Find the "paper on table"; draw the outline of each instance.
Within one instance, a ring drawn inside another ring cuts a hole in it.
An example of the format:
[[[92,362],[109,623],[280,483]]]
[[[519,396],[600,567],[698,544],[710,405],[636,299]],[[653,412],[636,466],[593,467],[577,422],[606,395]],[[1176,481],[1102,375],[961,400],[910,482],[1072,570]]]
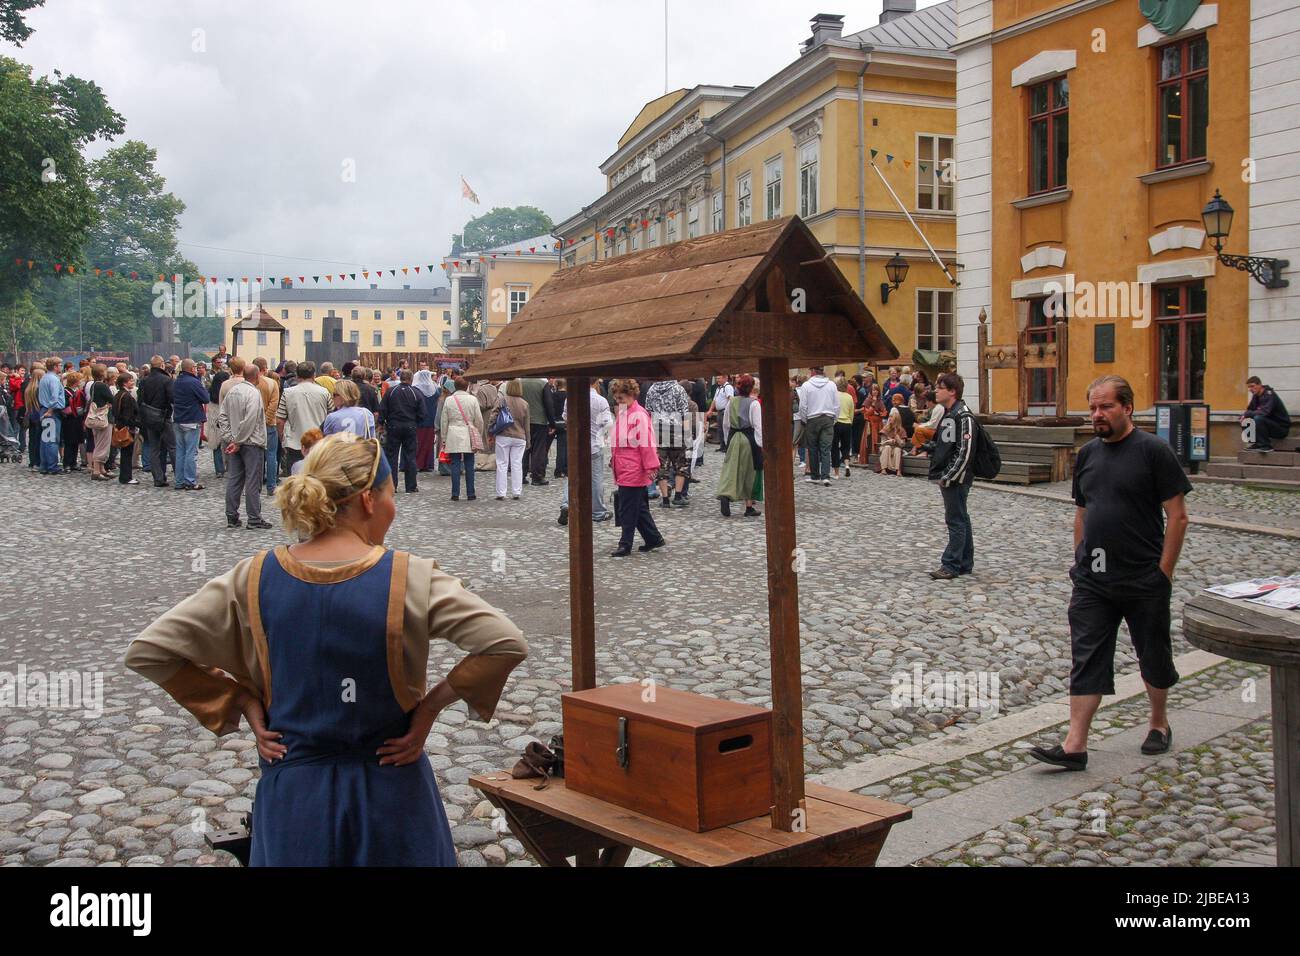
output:
[[[1204,588],[1208,592],[1231,598],[1251,598],[1268,593],[1280,587],[1286,586],[1300,582],[1292,578],[1275,576],[1273,577],[1261,578]]]
[[[1300,607],[1300,587],[1282,587],[1274,590],[1260,597],[1252,599],[1251,603],[1282,609],[1292,609]]]

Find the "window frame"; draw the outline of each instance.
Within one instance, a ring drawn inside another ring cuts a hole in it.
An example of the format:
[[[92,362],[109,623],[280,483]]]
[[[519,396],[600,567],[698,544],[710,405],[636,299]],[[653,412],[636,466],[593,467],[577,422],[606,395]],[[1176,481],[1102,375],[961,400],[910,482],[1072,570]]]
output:
[[[753,203],[752,198],[752,180],[750,172],[746,172],[736,178],[736,224],[738,228],[752,224]]]
[[[798,201],[799,215],[805,219],[818,214],[820,207],[819,199],[820,189],[820,138],[815,138],[798,147],[796,158],[798,169]],[[813,158],[810,162],[804,159],[810,152]],[[808,188],[811,179],[811,189]]]
[[[372,347],[381,348],[383,339],[383,329],[374,329],[372,332]]]
[[[524,287],[508,287],[507,312],[507,323],[511,322],[527,304],[529,297],[529,289]],[[516,296],[522,296],[522,299],[518,301],[518,308],[516,308]]]
[[[1156,140],[1156,169],[1169,169],[1204,161],[1208,158],[1209,146],[1208,142],[1210,81],[1210,48],[1208,33],[1201,33],[1178,39],[1154,48]],[[1166,144],[1164,134],[1163,94],[1166,89],[1175,86],[1179,87],[1183,109],[1179,140],[1179,150],[1180,158],[1172,162],[1165,162],[1164,155]],[[1204,136],[1206,155],[1192,157],[1188,155],[1191,138],[1191,106],[1190,83],[1202,77],[1206,80],[1207,113],[1206,128]],[[1180,73],[1169,79],[1162,79],[1161,72],[1165,51],[1175,48],[1180,50]],[[1197,69],[1190,69],[1192,43],[1204,40],[1206,51],[1206,67]]]
[[[711,207],[711,223],[713,232],[720,232],[725,230],[725,213],[722,190],[718,190],[712,194]]]
[[[1042,195],[1068,188],[1068,160],[1069,148],[1068,129],[1070,108],[1069,75],[1059,75],[1026,87],[1026,121],[1029,186],[1028,195]],[[1043,188],[1034,188],[1034,127],[1039,122],[1045,123],[1046,163],[1047,185]],[[1056,125],[1061,117],[1065,118],[1067,129],[1066,151],[1067,155],[1067,167],[1065,179],[1057,183],[1058,175],[1055,142]],[[1046,87],[1048,95],[1046,111],[1039,113],[1032,112],[1035,90]],[[1066,85],[1067,95],[1064,107],[1057,103],[1057,84],[1063,81]]]
[[[687,218],[686,239],[696,238],[701,235],[700,218],[702,202],[698,201],[690,204],[687,208]]]
[[[917,174],[915,204],[916,211],[955,215],[955,183],[943,183],[940,166],[943,161],[939,156],[941,139],[949,142],[948,161],[955,161],[955,135],[935,133],[916,133]],[[931,155],[928,161],[931,167],[928,174],[924,174],[921,168],[921,140],[929,140]],[[922,176],[928,175],[932,198],[934,205],[928,207],[921,205]],[[946,189],[949,202],[948,208],[943,208],[937,201]]]
[[[947,338],[950,342],[949,350],[956,351],[955,296],[952,289],[923,287],[915,290],[914,303],[915,320],[914,324],[916,348],[934,351],[943,351],[942,338]],[[931,298],[931,308],[927,314],[931,320],[928,345],[923,342],[920,324],[920,319],[923,313],[920,306],[922,296],[928,294]],[[947,314],[949,332],[944,336],[940,331],[940,316]],[[949,306],[946,312],[939,307],[940,299],[943,295],[949,296]]]
[[[427,329],[419,330],[418,338],[419,348],[426,349],[429,347],[429,333]]]
[[[1155,387],[1156,401],[1176,403],[1200,403],[1205,401],[1205,374],[1209,361],[1202,362],[1201,397],[1192,397],[1190,388],[1191,368],[1189,362],[1189,325],[1202,325],[1205,341],[1205,352],[1209,351],[1208,332],[1209,291],[1203,278],[1153,284],[1150,292],[1152,299],[1152,323],[1155,339],[1153,346],[1154,366],[1153,382]],[[1163,385],[1161,374],[1161,337],[1163,329],[1177,325],[1179,344],[1178,375],[1178,397],[1162,397]],[[1171,317],[1157,316],[1157,303],[1160,290],[1177,289],[1179,294],[1180,315]],[[1197,287],[1205,297],[1205,311],[1198,313],[1189,312],[1190,291]]]
[[[405,347],[405,329],[400,329],[395,332],[396,337],[395,348],[401,348]]]
[[[783,181],[783,156],[776,156],[764,162],[764,203],[765,219],[780,218],[783,205],[782,185]],[[775,204],[773,200],[773,192],[775,188]]]

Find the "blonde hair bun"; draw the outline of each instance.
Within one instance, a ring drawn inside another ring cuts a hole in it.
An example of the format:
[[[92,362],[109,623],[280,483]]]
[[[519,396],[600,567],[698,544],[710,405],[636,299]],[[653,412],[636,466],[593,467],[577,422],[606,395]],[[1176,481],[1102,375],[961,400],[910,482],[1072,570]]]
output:
[[[282,512],[282,521],[286,529],[314,537],[334,527],[340,506],[346,506],[345,501],[368,487],[373,475],[378,443],[373,439],[360,439],[349,433],[337,433],[316,442],[304,460],[301,473],[282,480],[276,489],[275,504]]]

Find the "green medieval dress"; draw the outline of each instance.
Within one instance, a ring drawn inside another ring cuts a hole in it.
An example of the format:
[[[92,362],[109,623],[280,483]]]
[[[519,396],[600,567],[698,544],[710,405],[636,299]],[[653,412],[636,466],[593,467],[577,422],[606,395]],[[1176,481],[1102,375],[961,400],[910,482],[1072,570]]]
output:
[[[726,454],[717,491],[717,497],[739,502],[748,500],[763,501],[763,453],[755,438],[750,412],[755,400],[749,397],[736,395],[732,398],[729,407],[729,415],[732,425]]]

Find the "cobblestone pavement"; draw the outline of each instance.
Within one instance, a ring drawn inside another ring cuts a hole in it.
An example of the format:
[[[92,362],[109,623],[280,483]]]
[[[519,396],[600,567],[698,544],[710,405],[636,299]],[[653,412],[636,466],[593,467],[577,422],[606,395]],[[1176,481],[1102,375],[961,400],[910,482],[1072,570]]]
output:
[[[224,827],[248,811],[256,784],[256,758],[247,732],[215,739],[152,684],[124,670],[120,660],[129,641],[148,621],[255,549],[286,540],[282,531],[226,530],[219,482],[202,454],[199,477],[209,487],[197,493],[93,483],[83,474],[41,478],[20,465],[0,465],[0,496],[15,504],[0,568],[6,587],[0,613],[0,671],[87,670],[103,674],[103,713],[89,717],[81,710],[0,710],[0,859],[6,864],[233,864],[228,855],[208,853],[197,822]],[[1071,557],[1071,509],[1053,501],[976,489],[971,498],[977,554],[975,575],[947,584],[928,579],[945,541],[940,495],[929,483],[858,472],[827,487],[796,483],[799,538],[807,561],[800,573],[807,769],[814,773],[955,731],[967,724],[1061,697],[1068,672],[1067,567]],[[400,496],[389,545],[432,556],[520,623],[531,644],[530,658],[516,671],[492,725],[469,721],[462,704],[444,711],[427,743],[464,865],[527,865],[520,843],[494,829],[489,808],[466,782],[471,773],[508,767],[531,738],[545,740],[560,727],[559,693],[569,680],[566,532],[555,524],[561,486],[526,487],[522,501],[494,501],[490,473],[479,473],[478,501],[449,502],[449,479],[421,476],[421,495]],[[763,521],[720,517],[709,493],[722,460],[711,448],[690,509],[652,509],[670,547],[615,563],[603,557],[615,540],[610,523],[596,529],[598,680],[654,678],[665,686],[769,705]],[[1175,653],[1185,652],[1177,609],[1197,588],[1288,563],[1294,542],[1198,527],[1191,529],[1175,586]],[[892,680],[914,666],[999,677],[997,707],[889,708]],[[431,650],[430,676],[444,674],[459,653],[447,644]],[[1116,669],[1134,670],[1132,650],[1122,642]]]
[[[1300,492],[1266,487],[1196,481],[1187,499],[1188,512],[1195,516],[1220,518],[1270,528],[1300,531]],[[1071,492],[1071,482],[1067,480],[1030,486],[1034,491],[1051,493],[1069,499]]]
[[[1276,838],[1270,720],[1265,719],[1157,761],[1142,772],[1128,774],[1072,799],[1061,801],[1034,814],[1013,820],[919,862],[920,866],[1049,865],[1092,866],[1156,866],[1213,865],[1240,855],[1275,857]]]

